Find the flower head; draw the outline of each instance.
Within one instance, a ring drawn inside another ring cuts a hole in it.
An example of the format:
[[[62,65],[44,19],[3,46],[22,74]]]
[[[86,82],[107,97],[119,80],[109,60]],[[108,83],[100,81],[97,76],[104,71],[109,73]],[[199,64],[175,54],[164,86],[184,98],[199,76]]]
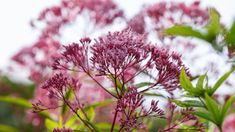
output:
[[[150,53],[150,58],[147,64],[147,65],[149,68],[150,69],[155,69],[159,72],[158,73],[156,77],[157,81],[157,84],[159,84],[169,91],[171,91],[179,87],[179,79],[180,71],[184,65],[183,64],[181,58],[181,56],[175,52],[169,52],[169,49],[162,48],[158,47],[152,47],[152,46],[148,48],[148,50]]]
[[[96,42],[92,48],[92,51],[93,55],[91,59],[92,62],[94,67],[98,70],[101,75],[109,74],[113,74],[114,75],[119,74],[123,72],[130,67],[132,67],[140,62],[144,59],[145,55],[143,48],[145,44],[145,40],[144,36],[136,35],[128,29],[123,31],[119,32],[110,33],[106,36],[99,38],[99,40],[96,40]]]
[[[88,62],[88,44],[92,41],[88,38],[83,38],[80,40],[80,44],[76,43],[70,44],[72,45],[64,46],[65,50],[62,52],[62,56],[58,58],[56,58],[54,63],[52,67],[56,70],[56,69],[69,70],[75,70],[86,71],[89,69]]]
[[[63,98],[65,95],[68,89],[72,87],[73,88],[75,89],[76,87],[80,86],[77,81],[72,78],[72,79],[61,73],[57,73],[59,74],[56,74],[51,78],[46,81],[42,86],[42,88],[47,90],[49,93],[49,97],[54,97],[58,99],[63,99]]]
[[[146,29],[145,25],[144,14],[142,13],[140,13],[136,15],[129,21],[128,22],[128,27],[129,27],[135,32],[141,34],[145,33],[145,27]]]
[[[150,116],[161,117],[163,116],[163,111],[159,109],[157,105],[158,103],[158,101],[153,101],[151,102],[151,106],[149,110],[146,110],[143,105],[144,100],[143,97],[144,97],[142,93],[137,92],[137,88],[133,87],[129,87],[125,94],[124,95],[119,101],[118,99],[117,109],[122,115],[120,119],[121,127],[126,131],[132,131],[130,130],[134,128],[138,128],[142,127],[142,123],[139,119],[141,118]]]

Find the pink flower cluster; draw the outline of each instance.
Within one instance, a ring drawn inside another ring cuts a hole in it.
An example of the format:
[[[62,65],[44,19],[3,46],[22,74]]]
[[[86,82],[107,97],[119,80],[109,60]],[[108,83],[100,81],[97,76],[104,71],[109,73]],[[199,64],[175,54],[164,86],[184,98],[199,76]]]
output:
[[[92,45],[91,43],[91,39],[87,38],[81,39],[79,44],[74,42],[72,45],[64,46],[64,50],[59,57],[54,60],[53,69],[63,73],[56,74],[50,79],[43,84],[42,88],[47,90],[49,96],[65,103],[70,108],[73,113],[77,115],[76,111],[79,109],[83,110],[83,106],[79,102],[81,101],[77,94],[82,87],[83,81],[75,76],[84,73],[89,77],[103,90],[115,99],[117,100],[117,102],[111,130],[113,130],[116,120],[118,118],[121,126],[120,130],[130,131],[133,128],[138,128],[142,126],[140,118],[152,116],[162,117],[164,112],[157,107],[158,101],[152,101],[149,110],[146,110],[143,105],[144,100],[143,96],[145,92],[153,88],[158,89],[160,85],[164,89],[169,92],[179,88],[179,75],[180,71],[183,66],[180,55],[160,47],[158,47],[146,42],[145,35],[140,35],[133,32],[129,29],[118,32],[108,33],[109,34],[101,37]],[[149,71],[150,70],[156,70],[159,72],[154,76],[155,80],[151,85],[140,91],[135,85],[135,79],[137,76]],[[66,97],[66,92],[71,88],[75,97],[75,101],[69,101]],[[40,104],[34,104],[36,111],[45,110],[46,105]],[[97,80],[96,76],[100,76],[104,77],[104,82]],[[113,87],[112,89],[108,89],[107,87]],[[85,125],[89,127],[89,123]],[[40,108],[41,105],[45,108]],[[68,76],[65,76],[67,72]],[[126,73],[129,73],[127,77]],[[111,86],[107,86],[108,83]],[[48,109],[52,109],[49,106]]]

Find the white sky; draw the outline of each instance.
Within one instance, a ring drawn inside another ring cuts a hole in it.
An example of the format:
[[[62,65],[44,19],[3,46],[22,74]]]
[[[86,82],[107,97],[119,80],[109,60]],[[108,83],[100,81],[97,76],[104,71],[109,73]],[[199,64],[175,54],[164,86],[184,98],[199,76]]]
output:
[[[5,68],[10,57],[19,50],[22,46],[26,45],[30,45],[36,37],[36,35],[31,29],[29,25],[30,19],[37,17],[40,11],[47,6],[49,6],[58,3],[59,0],[1,0],[0,3],[0,69]],[[210,5],[215,6],[220,12],[222,17],[222,21],[229,25],[235,17],[235,0],[202,0],[203,6]],[[115,0],[120,3],[121,7],[126,8],[127,10],[127,15],[129,16],[133,13],[137,12],[141,6],[143,2],[154,2],[154,0]],[[192,0],[183,0],[188,2],[192,2]]]

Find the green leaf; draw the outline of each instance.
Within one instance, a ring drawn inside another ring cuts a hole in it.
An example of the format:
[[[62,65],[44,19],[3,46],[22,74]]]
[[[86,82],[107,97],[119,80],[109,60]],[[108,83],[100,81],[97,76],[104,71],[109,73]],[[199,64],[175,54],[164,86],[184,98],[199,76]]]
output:
[[[195,100],[189,100],[181,101],[173,99],[174,100],[170,100],[179,106],[182,107],[205,107],[204,104],[199,101]]]
[[[63,105],[61,109],[61,114],[63,115],[67,114],[66,113],[69,109],[67,105],[65,104],[67,103],[63,103]],[[69,89],[66,94],[65,97],[67,99],[71,99],[73,94],[73,92],[72,88],[69,88]]]
[[[191,82],[187,76],[187,73],[186,75],[185,71],[183,67],[180,73],[180,83],[183,89],[189,93],[190,95],[199,96],[200,95],[200,91],[199,91],[193,87],[192,83]]]
[[[91,108],[89,107],[97,108],[106,106],[113,103],[114,100],[112,99],[109,99],[99,102],[91,104],[90,105],[85,107],[84,110]]]
[[[231,69],[233,70],[231,70],[222,76],[216,83],[210,91],[209,94],[211,95],[215,94],[214,93],[221,85],[230,75],[230,74],[234,72],[235,68],[235,67],[233,68]]]
[[[95,111],[93,107],[88,107],[90,108],[86,109],[85,113],[86,111],[87,115],[89,120],[90,121],[92,122],[94,120],[95,116]],[[82,118],[84,119],[83,116]]]
[[[211,114],[207,112],[203,111],[193,111],[195,112],[189,112],[192,113],[192,114],[207,120],[212,122],[215,123],[217,122],[213,119]]]
[[[56,122],[52,120],[48,119],[45,120],[45,125],[48,130],[51,131],[55,128],[59,128],[59,124]]]
[[[134,85],[138,88],[141,88],[147,86],[153,85],[153,83],[151,82],[142,82]]]
[[[211,114],[212,118],[213,118],[217,125],[218,125],[222,122],[219,122],[220,118],[220,113],[219,115],[220,111],[218,105],[206,92],[205,94],[205,102],[207,109]]]
[[[203,90],[203,86],[205,85],[203,85],[205,80],[207,76],[207,74],[203,74],[205,75],[200,76],[196,85],[196,88],[202,90]]]
[[[11,126],[6,125],[2,124],[0,124],[0,132],[19,132],[17,129]]]
[[[221,116],[221,121],[222,123],[224,119],[229,108],[232,104],[235,98],[235,96],[233,96],[229,98],[223,106],[220,114]]]
[[[221,30],[220,19],[220,15],[216,9],[214,8],[210,8],[209,11],[209,15],[210,19],[209,17],[210,20],[208,24],[207,24],[205,28],[206,28],[208,33],[207,34],[207,41],[211,42],[216,38],[217,34],[219,34]]]
[[[200,31],[193,29],[191,28],[193,27],[182,25],[177,25],[175,26],[174,26],[170,28],[164,30],[163,33],[169,35],[181,36],[190,37],[195,37],[200,39],[204,39],[203,33],[202,35],[200,32]]]
[[[0,96],[0,101],[13,104],[21,107],[29,109],[32,108],[32,104],[27,100],[22,98],[17,97],[5,96]]]
[[[165,98],[166,97],[161,94],[153,93],[144,93],[145,96],[152,96],[157,97],[161,97]]]
[[[28,109],[32,109],[32,105],[31,102],[30,102],[27,100],[22,98],[9,96],[0,96],[0,102],[4,102],[16,105],[20,107]],[[42,117],[51,119],[51,118],[48,113],[49,112],[44,111],[42,112],[41,112],[38,114],[42,116]]]
[[[110,131],[110,129],[112,125],[112,124],[104,122],[100,122],[102,123],[96,123],[96,125],[100,130],[105,131]],[[119,126],[117,125],[115,125],[114,128],[115,131],[118,131],[119,130]]]
[[[229,47],[235,48],[235,36],[234,38],[235,34],[235,20],[234,20],[229,32],[228,32],[225,37],[227,44],[228,42]]]
[[[77,116],[73,116],[71,117],[66,121],[65,126],[67,128],[77,129],[76,128],[77,124],[75,124],[77,120]]]
[[[115,77],[113,77],[115,76],[110,74],[108,75],[111,80],[112,80],[114,84],[116,83],[118,89],[119,87],[120,91],[122,88],[122,84],[119,78]]]

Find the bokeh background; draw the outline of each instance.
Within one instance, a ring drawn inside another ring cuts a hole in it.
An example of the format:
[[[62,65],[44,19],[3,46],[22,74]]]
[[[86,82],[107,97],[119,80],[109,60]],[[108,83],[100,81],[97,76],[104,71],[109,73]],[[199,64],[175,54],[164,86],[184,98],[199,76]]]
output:
[[[24,91],[23,87],[34,87],[28,79],[28,75],[23,70],[19,69],[12,72],[9,66],[13,65],[10,58],[17,52],[22,48],[26,46],[30,46],[37,38],[40,32],[33,30],[30,26],[30,21],[38,17],[39,13],[46,7],[58,4],[61,1],[57,0],[1,0],[0,3],[0,68],[0,72],[2,75],[6,75],[10,78],[17,81],[23,82],[27,82],[27,85],[20,85],[12,83],[11,86],[16,87],[16,91],[20,92],[26,92],[22,95],[26,98],[30,100],[32,91]],[[204,66],[208,64],[208,60],[212,62],[221,62],[215,67],[220,71],[214,78],[215,80],[221,75],[229,70],[226,63],[226,55],[221,54],[217,54],[213,49],[204,42],[196,41],[196,43],[201,43],[197,48],[192,55],[197,54],[200,50],[200,56],[194,55],[201,58],[196,60],[193,64],[189,63],[191,58],[186,56],[184,57],[186,65],[191,68],[191,71],[195,74],[199,74],[203,73],[208,70]],[[225,26],[230,26],[235,18],[235,0],[201,0],[202,7],[214,7],[218,10],[221,15],[221,22],[225,24]],[[23,113],[23,109],[18,109],[9,105],[4,103],[0,103],[0,123],[10,124],[14,126],[20,126],[20,120],[24,116],[20,114]],[[126,17],[131,18],[135,14],[139,12],[144,4],[148,4],[159,2],[156,0],[114,0],[125,12]],[[77,28],[72,28],[72,30],[66,31],[66,34],[64,38],[64,43],[72,42],[80,39],[79,32]],[[116,26],[109,30],[117,30],[123,27],[122,22],[121,24]],[[182,1],[186,3],[192,3],[194,0],[173,0],[176,1]],[[222,93],[231,92],[231,89],[228,88],[227,90],[222,89],[220,92]],[[33,126],[28,126],[23,130],[31,131]],[[14,108],[14,111],[7,111],[12,108]],[[80,23],[82,27],[86,23]],[[212,78],[212,84],[213,82],[213,74],[211,74]],[[213,69],[213,66],[209,67]],[[0,132],[1,130],[1,124],[0,126]],[[7,109],[2,109],[4,107]],[[232,80],[230,77],[230,81]],[[0,91],[1,94],[1,88]]]

